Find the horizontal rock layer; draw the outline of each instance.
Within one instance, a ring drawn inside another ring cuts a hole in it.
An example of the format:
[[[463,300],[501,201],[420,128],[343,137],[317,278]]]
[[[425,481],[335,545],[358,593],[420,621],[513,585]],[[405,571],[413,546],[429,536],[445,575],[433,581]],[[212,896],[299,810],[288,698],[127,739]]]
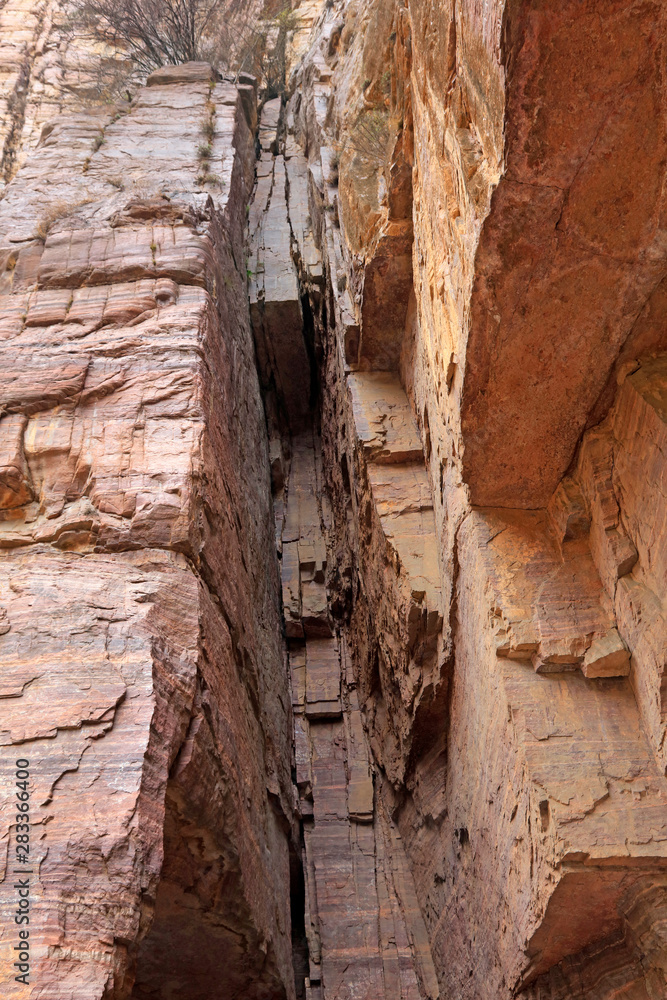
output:
[[[7,996],[132,997],[209,995],[212,981],[228,997],[294,997],[290,903],[290,857],[299,858],[292,803],[289,685],[281,639],[280,592],[269,492],[269,453],[247,309],[242,231],[253,174],[253,115],[248,90],[214,82],[209,66],[150,81],[129,107],[58,117],[0,201],[2,372],[0,379],[0,536],[3,685],[3,801],[11,802],[15,756],[29,755],[33,771],[34,945],[30,991],[13,981],[4,987]],[[197,152],[205,122],[214,127],[210,174],[203,180]],[[11,857],[17,834],[7,807],[4,834]],[[4,875],[1,905],[6,916],[12,901],[11,880]],[[3,968],[15,941],[2,938]]]
[[[590,4],[573,21],[569,7],[547,12],[515,4],[386,5],[350,2],[320,19],[285,119],[308,159],[310,214],[326,277],[323,310],[319,283],[301,266],[323,352],[322,432],[326,478],[332,501],[332,605],[348,624],[355,677],[376,771],[376,797],[402,833],[443,996],[498,997],[654,997],[665,993],[664,926],[667,803],[664,770],[662,515],[664,319],[660,296],[664,262],[660,245],[662,81],[656,68],[662,10],[649,4],[631,24],[629,11]],[[617,58],[582,55],[599,35]],[[400,233],[411,250],[412,280],[405,280]],[[643,86],[627,82],[637,70]]]

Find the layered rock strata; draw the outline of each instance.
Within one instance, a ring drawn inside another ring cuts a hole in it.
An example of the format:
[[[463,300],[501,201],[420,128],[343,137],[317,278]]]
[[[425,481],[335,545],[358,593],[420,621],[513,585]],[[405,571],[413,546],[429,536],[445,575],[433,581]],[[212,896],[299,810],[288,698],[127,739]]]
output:
[[[305,7],[302,27],[288,37],[289,97],[263,103],[254,157],[254,88],[223,85],[202,65],[162,71],[132,103],[91,107],[40,128],[63,79],[40,97],[39,68],[55,37],[49,6],[5,2],[2,125],[4,198],[0,204],[0,319],[5,379],[0,381],[0,540],[7,572],[0,589],[0,654],[5,664],[5,743],[41,760],[36,802],[40,833],[38,991],[84,997],[210,996],[491,1000],[657,1000],[667,994],[667,784],[665,777],[665,325],[663,8],[658,3],[393,3],[359,0]],[[211,157],[196,153],[205,122],[216,128]],[[251,326],[264,408],[254,372]]]
[[[440,995],[427,936],[398,829],[381,809],[376,808],[371,758],[345,629],[341,629],[327,589],[332,522],[324,483],[320,442],[313,425],[311,365],[321,349],[304,324],[298,276],[307,274],[315,295],[323,271],[307,214],[307,163],[293,140],[285,139],[280,102],[269,102],[262,110],[257,184],[249,222],[252,275],[250,300],[262,382],[266,389],[268,423],[273,429],[273,481],[277,545],[281,555],[284,621],[288,643],[294,718],[295,775],[303,837],[303,865],[305,877],[305,926],[309,958],[304,994],[317,1000],[352,998],[417,1000]],[[424,543],[421,519],[415,527],[400,502],[402,463],[415,461],[409,445],[415,440],[400,427],[408,403],[400,388],[391,382],[386,386],[389,408],[400,408],[386,447],[374,393],[357,386],[360,410],[370,406],[363,429],[366,447],[377,459],[394,463],[385,477],[379,471],[376,486],[386,505],[385,544],[418,562]],[[391,512],[402,515],[406,523],[390,529]],[[427,597],[436,616],[437,586]]]
[[[112,90],[119,97],[122,62],[115,66],[111,51],[105,57],[99,49],[69,22],[67,9],[55,0],[7,0],[0,7],[0,191],[9,183],[39,141],[42,131],[59,113],[98,107],[110,99]],[[132,70],[128,63],[125,73],[129,75]]]
[[[295,996],[290,923],[290,857],[299,860],[293,820],[289,683],[281,637],[280,588],[270,501],[269,453],[247,309],[243,230],[254,170],[253,88],[217,83],[208,65],[195,64],[161,73],[126,107],[58,118],[6,191],[0,207],[2,374],[0,378],[0,525],[3,688],[3,968],[10,968],[11,860],[17,844],[11,810],[13,761],[18,756],[31,759],[34,873],[31,988],[7,980],[2,995],[95,998],[211,995],[278,998]],[[215,131],[205,178],[198,155],[205,123]]]
[[[310,213],[324,265],[326,298],[315,288],[316,334],[323,344],[323,460],[333,504],[334,604],[349,624],[356,679],[376,771],[376,796],[403,834],[443,996],[499,998],[523,991],[534,997],[658,997],[667,990],[662,920],[667,869],[667,793],[663,758],[664,582],[661,577],[663,370],[664,325],[659,300],[664,263],[658,224],[662,127],[653,125],[663,86],[655,73],[662,11],[643,7],[641,25],[624,10],[589,6],[575,30],[587,46],[600,29],[622,57],[623,69],[581,59],[575,87],[564,86],[577,45],[569,7],[547,12],[519,5],[443,5],[439,10],[350,3],[322,16],[302,65],[286,119],[308,162]],[[424,470],[424,489],[401,484],[386,507],[389,474],[378,488],[377,462],[390,462],[396,403],[389,404],[388,385],[404,403],[402,461]],[[431,569],[416,545],[406,560],[383,525],[399,528],[404,503],[433,540]],[[410,585],[424,605],[422,642],[411,643],[399,580],[432,579],[432,588]],[[596,104],[594,129],[586,102],[604,78],[609,105]],[[618,222],[604,228],[602,198],[617,207]],[[650,181],[639,191],[633,183],[632,157]],[[645,87],[631,88],[625,75],[641,65]],[[411,253],[412,275],[404,276],[405,252]],[[359,406],[360,386],[374,405]]]
[[[306,995],[323,1000],[330,997],[399,998],[406,1000],[439,996],[426,932],[397,828],[375,808],[371,761],[346,637],[339,633],[323,638],[326,626],[323,618],[314,632],[309,592],[311,562],[307,554],[313,533],[322,540],[314,458],[317,441],[295,441],[288,487],[286,531],[298,521],[299,579],[287,592],[286,617],[293,614],[292,594],[301,592],[304,642],[293,638],[289,645],[295,727],[296,777],[303,828],[307,898],[306,913],[310,961]],[[293,581],[283,548],[283,579]],[[294,504],[298,505],[298,515],[289,515]],[[311,502],[304,504],[304,492]]]

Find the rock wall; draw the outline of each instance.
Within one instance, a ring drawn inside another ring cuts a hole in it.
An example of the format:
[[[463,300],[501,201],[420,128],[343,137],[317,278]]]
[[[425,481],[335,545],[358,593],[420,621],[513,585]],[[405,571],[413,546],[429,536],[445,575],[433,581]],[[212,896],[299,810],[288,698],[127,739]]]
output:
[[[56,0],[6,0],[0,6],[0,192],[9,183],[38,142],[43,127],[61,112],[98,106],[109,99],[109,87],[114,85],[114,73],[109,65],[111,53],[105,58],[99,47],[87,43],[73,27],[68,25],[67,10]]]
[[[1,946],[4,977],[13,953],[14,759],[26,756],[31,760],[33,843],[38,869],[33,877],[32,968],[30,989],[6,977],[2,995],[87,998],[212,995],[255,997],[294,997],[290,917],[290,854],[296,871],[300,848],[293,817],[289,683],[281,633],[279,575],[273,540],[269,453],[248,314],[243,232],[254,171],[254,88],[218,83],[205,63],[156,73],[128,106],[61,116],[43,131],[40,143],[8,187],[0,204],[1,340],[0,419],[1,585],[3,871]],[[205,121],[215,126],[210,168],[204,178],[197,154]]]
[[[264,104],[259,125],[260,154],[255,195],[249,217],[251,286],[250,302],[261,382],[264,389],[271,445],[276,542],[281,561],[283,609],[288,649],[294,719],[295,778],[303,843],[305,932],[309,958],[304,977],[305,998],[357,997],[361,1000],[433,1000],[440,995],[428,939],[399,830],[377,806],[371,759],[347,631],[327,581],[331,576],[332,517],[324,477],[322,449],[317,417],[317,369],[323,349],[310,318],[309,299],[299,297],[301,280],[307,273],[313,302],[321,299],[322,264],[308,212],[308,164],[300,148],[287,133],[280,98]],[[390,445],[398,461],[414,459],[398,430]],[[405,409],[408,401],[393,381],[389,386]],[[373,447],[372,411],[369,415],[368,446]],[[410,465],[390,467],[397,472],[411,473]]]
[[[662,997],[667,989],[663,912],[667,869],[667,789],[664,758],[663,473],[664,317],[659,300],[665,265],[660,218],[664,176],[660,7],[590,4],[547,10],[538,4],[349,4],[324,12],[294,83],[287,124],[308,160],[309,208],[324,266],[325,296],[305,267],[322,353],[322,440],[333,513],[331,589],[349,640],[381,808],[399,828],[410,864],[443,997]]]
[[[158,71],[136,95],[111,107],[76,92],[66,62],[86,66],[84,91],[102,58],[65,34],[55,7],[6,0],[3,17],[3,195],[0,201],[0,550],[0,655],[2,659],[6,874],[16,844],[9,806],[15,749],[37,761],[33,804],[38,858],[35,974],[30,996],[350,1000],[657,1000],[667,995],[667,889],[665,452],[664,9],[658,2],[508,2],[353,0],[305,4],[285,46],[290,69],[285,96],[257,103],[254,80],[225,84],[203,63]],[[2,885],[2,960],[8,962],[11,886]],[[56,46],[59,81],[39,69]],[[210,158],[197,150],[211,123],[216,131]]]

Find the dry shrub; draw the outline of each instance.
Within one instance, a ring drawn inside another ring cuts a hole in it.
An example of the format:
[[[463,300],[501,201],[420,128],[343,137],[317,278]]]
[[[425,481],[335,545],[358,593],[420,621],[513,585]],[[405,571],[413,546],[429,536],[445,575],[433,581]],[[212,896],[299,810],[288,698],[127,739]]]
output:
[[[74,214],[77,209],[82,206],[91,203],[93,199],[89,198],[84,198],[74,201],[67,201],[61,200],[53,203],[46,211],[36,225],[34,232],[35,238],[44,242],[52,228],[57,222]]]
[[[207,171],[202,171],[196,178],[196,183],[199,187],[214,186],[221,188],[225,185],[221,178],[217,174]]]
[[[350,146],[357,154],[370,161],[379,165],[386,159],[391,134],[388,113],[375,109],[363,111],[356,119],[351,129],[348,141]]]
[[[264,77],[269,90],[280,92],[284,87],[285,65],[285,41],[288,32],[297,27],[298,22],[285,0],[276,0],[257,17],[257,0],[62,0],[67,8],[69,30],[103,43],[109,56],[115,52],[115,58],[106,58],[105,76],[115,67],[119,77],[106,90],[110,94],[122,87],[129,80],[127,66],[133,66],[133,71],[146,74],[164,65],[176,65],[191,61],[207,61],[220,70],[235,72],[249,71]],[[267,39],[272,35],[278,37],[267,54]]]
[[[112,49],[126,54],[137,68],[146,73],[166,64],[177,64],[208,58],[223,23],[225,0],[69,0],[70,19],[77,27]]]

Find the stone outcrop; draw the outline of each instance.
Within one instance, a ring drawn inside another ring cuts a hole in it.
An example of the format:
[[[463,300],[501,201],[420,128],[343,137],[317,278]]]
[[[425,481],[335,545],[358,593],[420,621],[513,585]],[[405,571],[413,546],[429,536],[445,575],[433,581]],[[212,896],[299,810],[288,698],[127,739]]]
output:
[[[2,193],[0,206],[0,627],[3,744],[38,761],[33,792],[38,868],[34,997],[351,1000],[657,1000],[667,995],[667,667],[665,239],[664,10],[658,2],[489,3],[356,0],[301,4],[282,39],[287,67],[285,94],[260,94],[251,76],[227,83],[205,63],[163,68],[112,107],[91,93],[102,56],[68,35],[55,4],[0,0]],[[16,837],[9,817],[4,831],[10,859]],[[11,748],[1,795],[11,797]],[[211,154],[197,149],[212,128]]]
[[[438,989],[426,933],[398,830],[375,809],[373,775],[349,649],[344,633],[321,638],[322,622],[314,634],[308,588],[310,561],[301,557],[298,568],[299,579],[287,594],[286,620],[294,620],[291,594],[301,591],[303,640],[294,637],[289,644],[295,726],[296,777],[304,835],[304,864],[307,892],[307,929],[310,958],[307,997],[393,997],[408,1000],[438,997]],[[299,551],[308,550],[313,534],[321,539],[321,511],[317,502],[317,480],[313,459],[318,442],[311,440],[295,442],[287,490],[287,517],[284,532],[297,527]],[[292,577],[283,546],[283,581]],[[299,515],[289,515],[295,503]]]
[[[474,503],[522,507],[544,506],[570,463],[579,437],[588,424],[600,420],[614,395],[616,376],[629,358],[666,347],[664,330],[646,322],[662,292],[666,262],[661,220],[664,209],[663,172],[667,136],[662,118],[665,95],[656,57],[661,49],[665,12],[654,4],[632,11],[623,4],[563,4],[552,12],[507,8],[503,28],[484,60],[503,81],[505,135],[502,176],[480,235],[469,307],[471,316],[461,416],[465,451],[463,470]]]
[[[247,307],[242,229],[255,166],[249,89],[216,82],[209,66],[156,76],[128,107],[58,118],[0,201],[2,362],[0,379],[1,495],[2,716],[5,871],[16,841],[8,804],[13,793],[11,763],[18,753],[32,759],[34,846],[39,862],[35,893],[33,997],[207,996],[212,981],[225,996],[293,997],[289,865],[300,853],[293,817],[289,690],[280,626],[280,587],[271,510],[269,454]],[[197,155],[204,119],[214,122],[210,176],[202,180]],[[9,981],[3,995],[25,996],[24,986]],[[3,913],[10,907],[11,880],[4,876]],[[4,964],[15,941],[2,938]]]
[[[308,169],[300,148],[285,135],[279,102],[268,102],[263,109],[259,128],[260,158],[249,228],[253,267],[250,299],[261,380],[266,392],[268,420],[273,436],[273,482],[277,546],[281,556],[284,617],[291,676],[298,813],[302,823],[305,888],[305,928],[309,959],[304,994],[313,1000],[355,997],[364,1000],[435,1000],[439,992],[428,939],[398,828],[376,805],[371,759],[346,630],[339,625],[327,585],[332,534],[331,514],[324,482],[320,439],[312,423],[311,362],[322,350],[304,327],[298,277],[307,278],[315,298],[322,276],[321,258],[308,223]],[[378,386],[350,385],[358,414],[360,452],[367,451],[378,467],[376,489],[384,510],[383,548],[395,553],[393,560],[422,563],[424,543],[430,525],[418,507],[420,487],[421,451],[403,390],[391,376]],[[413,609],[421,620],[423,602],[437,619],[437,571],[430,565],[429,594],[414,594],[404,581],[403,633],[419,632]],[[384,429],[379,390],[385,399],[390,426]],[[400,500],[404,484],[410,488],[407,502]]]
[[[661,126],[653,124],[662,86],[656,70],[662,11],[642,7],[641,26],[624,10],[589,4],[581,22],[566,4],[551,12],[516,5],[440,5],[439,9],[351,3],[323,16],[296,81],[286,120],[309,161],[311,216],[323,257],[327,294],[324,310],[312,296],[323,354],[322,437],[334,528],[333,605],[346,623],[375,773],[376,800],[402,833],[443,996],[498,999],[513,996],[658,997],[666,990],[662,920],[667,869],[667,792],[663,759],[664,581],[661,577],[663,371],[659,292],[665,262],[660,246]],[[580,54],[601,32],[618,57],[588,60]],[[425,544],[401,549],[402,519],[409,511]],[[586,109],[598,86],[605,95],[591,118]],[[627,83],[641,65],[643,88]],[[616,205],[613,225],[601,206]]]
[[[6,0],[0,7],[0,192],[9,183],[37,145],[44,129],[62,112],[94,110],[111,99],[111,90],[119,97],[120,83],[112,59],[105,58],[96,47],[68,22],[68,11],[56,0]]]

